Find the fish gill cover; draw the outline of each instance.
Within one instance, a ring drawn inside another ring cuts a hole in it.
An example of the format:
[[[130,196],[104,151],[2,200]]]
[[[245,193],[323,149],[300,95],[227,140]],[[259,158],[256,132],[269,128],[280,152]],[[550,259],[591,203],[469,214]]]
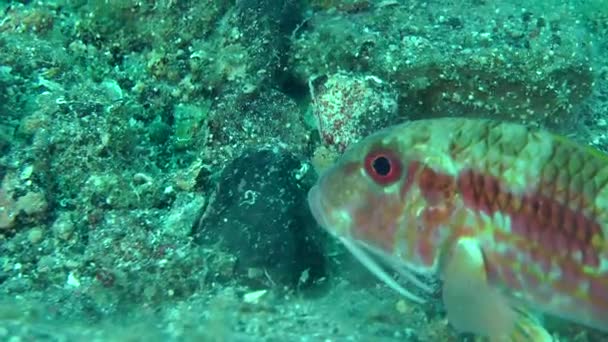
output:
[[[447,318],[440,290],[427,295],[424,305],[414,302],[381,283],[340,243],[318,226],[306,203],[306,192],[343,152],[372,132],[402,122],[443,117],[491,119],[544,128],[605,152],[608,148],[608,4],[605,0],[431,1],[387,0],[97,0],[58,0],[50,1],[0,1],[0,340],[23,339],[33,340],[268,341],[341,340],[372,341],[466,341],[473,337],[460,333]],[[542,322],[557,341],[597,341],[608,338],[607,334],[547,315]]]

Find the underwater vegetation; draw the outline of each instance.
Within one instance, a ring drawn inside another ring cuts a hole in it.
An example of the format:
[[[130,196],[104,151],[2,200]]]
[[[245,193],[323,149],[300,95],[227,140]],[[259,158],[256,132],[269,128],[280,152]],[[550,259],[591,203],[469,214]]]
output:
[[[283,0],[57,0],[49,1],[0,1],[0,340],[297,341],[469,341],[474,338],[449,322],[441,291],[432,292],[423,305],[401,295],[377,279],[339,242],[319,226],[308,207],[307,192],[344,152],[369,134],[398,123],[440,118],[482,118],[546,129],[601,151],[608,151],[608,3],[604,0],[533,1]],[[542,324],[557,341],[598,341],[608,338],[605,332],[547,315]]]

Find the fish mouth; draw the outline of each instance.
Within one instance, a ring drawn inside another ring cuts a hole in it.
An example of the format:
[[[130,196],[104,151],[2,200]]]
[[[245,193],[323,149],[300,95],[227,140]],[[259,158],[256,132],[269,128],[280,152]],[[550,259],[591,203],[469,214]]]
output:
[[[328,223],[323,206],[323,201],[321,191],[318,185],[314,185],[309,191],[307,201],[308,199],[308,204],[313,216],[319,225],[326,229],[329,228]]]

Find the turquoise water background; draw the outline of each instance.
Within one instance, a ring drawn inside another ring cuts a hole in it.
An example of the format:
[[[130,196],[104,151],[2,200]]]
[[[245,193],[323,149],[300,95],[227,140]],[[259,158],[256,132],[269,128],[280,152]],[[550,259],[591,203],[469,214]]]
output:
[[[608,152],[608,0],[535,1],[277,0],[99,0],[57,0],[53,1],[0,1],[0,341],[473,341],[471,336],[459,335],[447,324],[440,296],[424,307],[404,300],[376,280],[314,222],[305,203],[306,193],[317,177],[347,146],[379,128],[403,121],[435,117],[485,117],[543,127]],[[608,341],[608,335],[549,317],[545,323],[559,341]]]

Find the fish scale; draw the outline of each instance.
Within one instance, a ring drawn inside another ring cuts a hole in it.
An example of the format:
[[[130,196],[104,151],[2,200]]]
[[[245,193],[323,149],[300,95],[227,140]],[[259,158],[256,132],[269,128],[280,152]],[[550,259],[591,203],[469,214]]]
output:
[[[452,270],[481,263],[489,287],[538,311],[552,314],[608,331],[608,167],[608,157],[601,153],[545,131],[531,129],[521,125],[490,120],[446,118],[416,121],[392,127],[371,136],[351,147],[331,169],[324,173],[309,195],[312,210],[319,223],[354,249],[360,244],[400,264],[405,268],[446,278],[453,275]],[[392,167],[380,175],[374,165],[378,159]],[[456,263],[453,257],[472,258],[470,262]],[[451,281],[449,289],[462,290],[457,282]],[[477,247],[484,258],[477,260]]]
[[[539,262],[534,258],[540,254],[550,254],[536,251],[536,249],[546,250],[557,249],[566,250],[565,256],[555,252],[553,263],[562,266],[561,274],[573,278],[563,282],[568,284],[563,286],[557,281],[555,298],[562,294],[568,296],[578,289],[570,283],[580,284],[593,283],[598,287],[606,287],[606,274],[601,280],[600,260],[606,260],[605,251],[605,225],[603,232],[595,213],[605,213],[605,208],[599,209],[593,201],[605,191],[607,178],[602,182],[590,181],[593,174],[604,174],[607,166],[605,157],[596,152],[545,132],[539,131],[531,135],[549,135],[552,139],[540,139],[552,144],[539,145],[537,150],[546,149],[550,151],[549,158],[543,161],[543,166],[540,171],[543,176],[537,181],[538,186],[530,184],[523,194],[509,192],[509,179],[484,174],[486,161],[482,159],[470,165],[472,170],[479,169],[476,180],[471,170],[461,171],[459,178],[464,178],[465,182],[460,184],[459,189],[466,205],[490,215],[496,212],[508,215],[512,221],[511,231],[529,243],[520,245],[517,252],[525,254],[529,257],[528,261]],[[588,296],[584,296],[587,305],[604,314],[608,313],[606,303],[595,302]],[[479,130],[481,136],[489,136],[489,131],[500,127],[500,123],[486,121],[484,127]],[[507,192],[510,202],[500,204],[497,200],[500,194],[496,191],[498,182],[505,183],[501,191]],[[484,142],[486,152],[492,149],[490,139],[480,137],[479,141]],[[525,139],[525,145],[539,143],[537,139]],[[545,178],[547,168],[556,172],[554,176]],[[496,133],[494,143],[502,140]],[[473,176],[466,182],[467,171]],[[529,288],[535,286],[536,281],[530,281]],[[540,241],[541,234],[550,238]],[[564,224],[551,224],[559,221]],[[512,266],[507,263],[504,268]],[[520,140],[519,148],[523,147]]]

